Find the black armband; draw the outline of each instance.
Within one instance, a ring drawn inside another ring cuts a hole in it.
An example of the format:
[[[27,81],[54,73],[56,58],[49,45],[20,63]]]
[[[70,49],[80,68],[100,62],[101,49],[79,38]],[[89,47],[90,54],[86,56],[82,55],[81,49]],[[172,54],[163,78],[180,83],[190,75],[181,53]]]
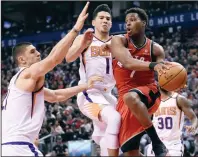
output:
[[[160,64],[164,64],[164,62],[151,62],[149,65],[149,69],[152,70],[154,70],[154,68],[156,65],[162,63]]]
[[[150,70],[154,70],[154,67],[158,64],[160,64],[156,62],[152,62],[149,64],[149,68]]]

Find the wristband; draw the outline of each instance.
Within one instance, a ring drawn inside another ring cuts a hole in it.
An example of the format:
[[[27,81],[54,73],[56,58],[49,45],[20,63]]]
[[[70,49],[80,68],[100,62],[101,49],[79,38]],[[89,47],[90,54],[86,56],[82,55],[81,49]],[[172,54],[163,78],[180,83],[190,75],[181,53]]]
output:
[[[73,28],[74,32],[78,34],[80,31],[78,31],[74,26]]]
[[[149,65],[149,68],[150,70],[154,70],[154,67],[159,63],[155,62],[151,62]]]

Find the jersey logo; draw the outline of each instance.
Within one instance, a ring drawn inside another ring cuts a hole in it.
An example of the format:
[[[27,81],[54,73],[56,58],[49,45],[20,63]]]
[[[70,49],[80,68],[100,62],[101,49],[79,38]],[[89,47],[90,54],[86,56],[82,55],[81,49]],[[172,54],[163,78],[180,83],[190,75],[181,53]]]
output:
[[[124,67],[121,65],[123,64],[118,61],[117,64],[119,67]]]
[[[162,108],[157,108],[159,109],[155,112],[154,116],[155,114],[155,117],[163,115],[176,115],[176,107],[160,107]]]
[[[143,53],[143,55],[147,55],[148,54],[148,50],[146,49]]]
[[[101,47],[99,46],[91,46],[91,57],[104,56],[110,56],[110,52],[108,51],[102,51]]]
[[[143,57],[137,56],[133,56],[134,58],[140,60],[141,61],[145,61],[145,58]]]

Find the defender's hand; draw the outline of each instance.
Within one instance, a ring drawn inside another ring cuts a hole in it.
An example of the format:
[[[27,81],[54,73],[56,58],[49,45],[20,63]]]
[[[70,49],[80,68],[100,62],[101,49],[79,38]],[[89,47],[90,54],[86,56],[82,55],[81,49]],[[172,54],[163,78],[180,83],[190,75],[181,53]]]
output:
[[[196,133],[197,129],[197,128],[191,125],[192,126],[184,126],[184,128],[188,131],[186,132],[193,134],[194,136],[197,132]]]
[[[75,30],[79,32],[80,30],[81,32],[82,27],[83,29],[84,23],[85,21],[88,16],[87,10],[88,10],[89,3],[88,1],[80,14],[74,27]]]
[[[82,47],[87,48],[89,45],[90,47],[90,45],[92,42],[93,38],[93,34],[94,30],[92,28],[88,28],[90,29],[87,29],[83,35],[81,42]]]
[[[98,81],[101,82],[103,81],[103,77],[99,76],[93,76],[88,79],[88,84],[87,82],[88,89],[93,88],[94,87],[94,83]]]

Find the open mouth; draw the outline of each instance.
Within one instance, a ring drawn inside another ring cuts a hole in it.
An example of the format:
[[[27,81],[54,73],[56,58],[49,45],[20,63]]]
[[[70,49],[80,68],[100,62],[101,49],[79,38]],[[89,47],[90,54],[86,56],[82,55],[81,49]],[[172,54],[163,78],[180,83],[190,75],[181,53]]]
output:
[[[129,28],[126,29],[127,32],[131,32],[131,29]]]

